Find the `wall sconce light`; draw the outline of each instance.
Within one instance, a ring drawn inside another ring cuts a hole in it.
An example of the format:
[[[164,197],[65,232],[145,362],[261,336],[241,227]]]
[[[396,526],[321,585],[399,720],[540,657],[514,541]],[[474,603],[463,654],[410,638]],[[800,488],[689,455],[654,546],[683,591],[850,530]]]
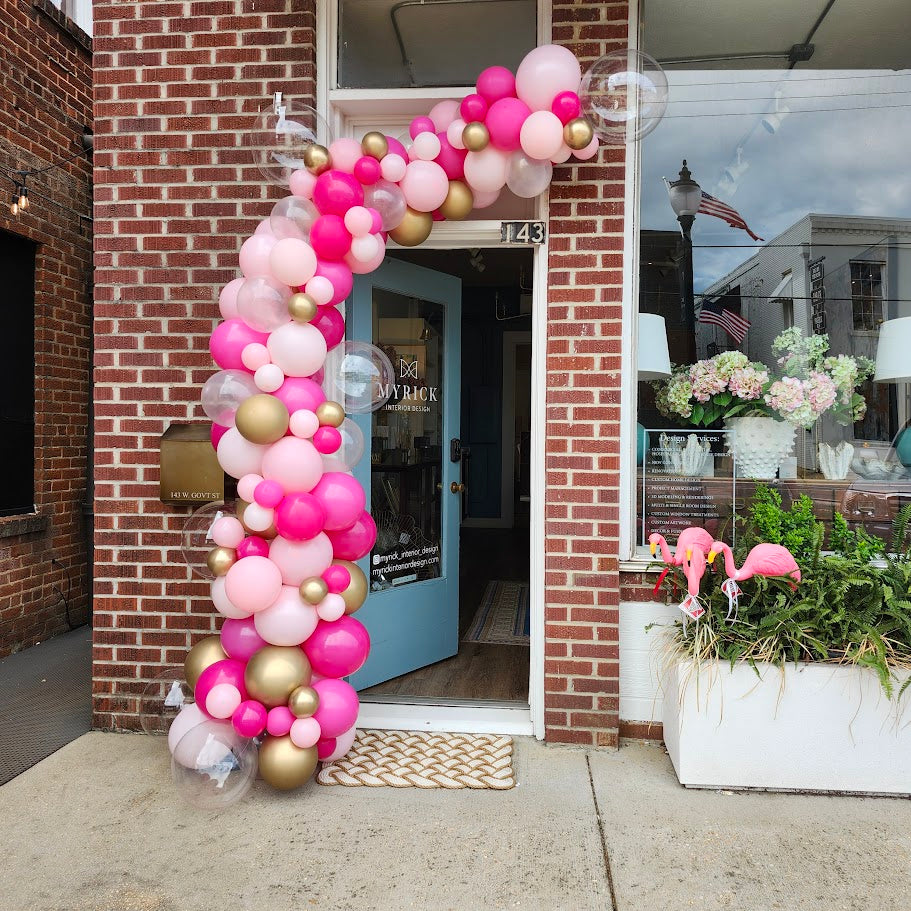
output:
[[[767,114],[761,119],[761,123],[765,130],[770,134],[775,134],[780,128],[782,122],[791,111],[782,101],[783,95],[782,90],[777,90],[774,96],[774,107],[773,111]]]

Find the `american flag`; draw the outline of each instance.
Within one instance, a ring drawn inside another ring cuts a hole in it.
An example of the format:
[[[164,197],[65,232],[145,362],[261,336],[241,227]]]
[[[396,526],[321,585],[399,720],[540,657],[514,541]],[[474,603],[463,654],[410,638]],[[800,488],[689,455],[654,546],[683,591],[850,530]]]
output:
[[[702,191],[700,204],[697,211],[723,219],[731,227],[742,229],[754,240],[759,241],[764,240],[752,232],[740,214],[733,207]]]
[[[704,299],[697,320],[702,323],[718,325],[724,329],[739,345],[743,340],[747,331],[751,325],[750,321],[740,315],[726,308],[720,299],[710,300]]]

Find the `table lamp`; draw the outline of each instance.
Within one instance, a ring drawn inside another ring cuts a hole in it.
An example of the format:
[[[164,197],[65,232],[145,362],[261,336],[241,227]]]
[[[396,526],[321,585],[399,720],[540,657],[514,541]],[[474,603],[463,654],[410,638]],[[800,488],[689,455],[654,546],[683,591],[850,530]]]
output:
[[[663,316],[640,312],[638,319],[637,363],[638,379],[642,381],[665,379],[671,376],[671,367],[665,322]],[[637,464],[642,465],[648,444],[648,434],[643,426],[637,422]]]
[[[911,316],[885,321],[881,326],[876,355],[874,382],[911,382]],[[905,466],[911,466],[911,429],[907,426],[898,433],[893,443],[898,460]]]

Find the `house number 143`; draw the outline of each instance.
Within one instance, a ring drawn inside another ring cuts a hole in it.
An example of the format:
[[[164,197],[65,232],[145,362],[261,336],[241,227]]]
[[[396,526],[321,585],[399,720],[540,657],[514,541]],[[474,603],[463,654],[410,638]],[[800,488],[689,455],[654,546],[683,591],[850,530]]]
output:
[[[545,222],[540,221],[523,222],[501,222],[501,242],[517,244],[543,244],[546,238]]]

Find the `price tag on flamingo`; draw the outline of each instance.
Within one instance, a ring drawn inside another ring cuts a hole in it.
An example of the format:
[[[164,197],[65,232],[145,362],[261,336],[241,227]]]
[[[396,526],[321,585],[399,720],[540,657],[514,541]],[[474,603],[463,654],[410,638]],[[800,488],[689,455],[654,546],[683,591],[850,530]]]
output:
[[[705,612],[697,597],[689,593],[678,606],[688,617],[695,620],[702,616]]]

